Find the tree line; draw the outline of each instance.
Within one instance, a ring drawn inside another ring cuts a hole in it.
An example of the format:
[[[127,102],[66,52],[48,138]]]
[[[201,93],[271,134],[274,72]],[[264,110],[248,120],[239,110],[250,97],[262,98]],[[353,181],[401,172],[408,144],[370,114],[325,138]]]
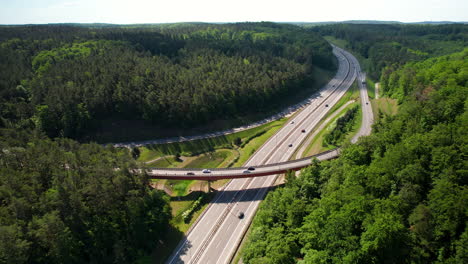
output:
[[[383,70],[387,67],[397,68],[411,61],[420,61],[435,56],[441,56],[460,51],[468,45],[468,26],[463,24],[421,25],[378,24],[337,24],[333,25],[318,26],[310,28],[311,31],[317,32],[325,36],[329,35],[347,41],[347,48],[360,55],[363,59],[361,62],[364,68],[372,79],[378,80]]]

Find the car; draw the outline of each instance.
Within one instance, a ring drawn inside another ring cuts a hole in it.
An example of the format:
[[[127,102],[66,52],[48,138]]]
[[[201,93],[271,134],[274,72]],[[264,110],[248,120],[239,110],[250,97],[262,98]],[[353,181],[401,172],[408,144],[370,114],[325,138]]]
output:
[[[202,172],[205,173],[211,173],[211,170],[207,169],[203,169]]]
[[[291,147],[294,145],[292,144],[287,145],[290,147]]]
[[[328,103],[327,105],[326,103],[325,107],[329,107]]]
[[[244,170],[243,173],[250,173],[252,172],[248,170]]]
[[[241,210],[238,214],[238,218],[241,219],[245,218],[244,217],[244,214]]]
[[[254,171],[255,169],[255,168],[251,166],[249,167],[248,168],[249,171]]]
[[[294,124],[296,122],[292,121],[291,122],[290,124]]]
[[[187,172],[186,175],[195,175],[195,173],[193,172]]]
[[[301,132],[304,133],[307,131],[304,129],[302,129]]]
[[[368,102],[366,102],[366,105],[368,105]]]

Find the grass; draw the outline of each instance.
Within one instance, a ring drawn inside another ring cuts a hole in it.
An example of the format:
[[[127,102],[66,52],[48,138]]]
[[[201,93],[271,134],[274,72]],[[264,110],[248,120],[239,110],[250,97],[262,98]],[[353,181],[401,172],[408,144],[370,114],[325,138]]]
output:
[[[233,165],[233,167],[239,167],[243,165],[258,148],[259,148],[272,136],[285,124],[287,120],[286,118],[282,118],[282,119],[272,122],[272,125],[270,129],[261,135],[255,138],[248,142],[245,146],[240,149],[239,150],[240,155],[238,160]]]
[[[230,150],[217,150],[214,152],[210,152],[200,155],[185,166],[187,168],[216,168],[226,159],[232,156],[233,152]]]
[[[241,138],[242,142],[249,141],[257,135],[267,131],[277,125],[277,120],[254,128],[231,134],[222,136],[204,139],[189,141],[145,146],[140,148],[141,155],[137,161],[145,161],[166,155],[174,155],[179,153],[185,156],[190,156],[213,151],[213,150],[223,148],[232,149],[234,139]]]
[[[172,210],[171,212],[173,217],[163,240],[161,240],[151,256],[146,256],[139,259],[136,263],[140,264],[153,263],[164,263],[171,254],[185,234],[206,208],[216,193],[208,193],[194,192],[184,197],[171,197],[170,205]],[[200,209],[194,212],[191,219],[188,223],[185,223],[182,218],[182,213],[191,207],[193,202],[197,200],[201,195],[205,195]]]
[[[375,99],[375,84],[371,79],[367,78],[366,79],[366,84],[368,95],[371,99]]]
[[[180,232],[186,233],[190,227],[196,220],[207,206],[213,197],[214,197],[215,193],[208,193],[208,194],[200,192],[194,192],[189,195],[184,197],[180,201],[173,197],[171,203],[173,218],[171,222]],[[182,218],[182,213],[191,207],[193,202],[197,200],[201,195],[205,195],[202,205],[199,210],[196,211],[192,216],[191,220],[187,223],[184,222]]]
[[[396,99],[393,99],[386,97],[381,98],[372,100],[371,103],[374,115],[374,118],[377,122],[381,117],[383,115],[395,115],[398,111],[398,103]]]
[[[358,110],[356,117],[354,121],[353,127],[351,129],[348,133],[344,140],[339,144],[340,146],[344,144],[346,142],[350,142],[351,140],[357,133],[360,129],[362,125],[362,117],[363,119],[362,111],[362,107],[359,107]]]
[[[174,156],[165,156],[160,159],[156,161],[149,163],[147,163],[148,166],[162,168],[174,168],[179,167],[179,166],[182,162],[176,160]]]
[[[146,162],[154,159],[158,157],[161,157],[161,153],[157,153],[159,152],[156,150],[143,147],[141,147],[139,148],[140,152],[140,155],[137,160],[141,162]]]

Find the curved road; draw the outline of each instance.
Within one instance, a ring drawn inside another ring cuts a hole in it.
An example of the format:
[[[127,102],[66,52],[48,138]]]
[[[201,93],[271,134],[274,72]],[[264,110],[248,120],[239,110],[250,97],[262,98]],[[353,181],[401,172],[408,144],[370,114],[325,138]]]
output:
[[[184,238],[166,263],[228,263],[234,254],[257,209],[260,202],[264,197],[267,191],[273,184],[277,175],[263,177],[236,179],[230,181],[217,195]],[[309,105],[296,115],[261,147],[246,163],[244,167],[283,162],[288,160],[307,135],[301,131],[311,131],[325,115],[334,104],[338,101],[351,85],[359,73],[359,66],[356,59],[349,53],[333,45],[333,51],[339,62],[339,69],[334,78],[311,99]],[[242,219],[237,218],[241,211],[246,216]]]

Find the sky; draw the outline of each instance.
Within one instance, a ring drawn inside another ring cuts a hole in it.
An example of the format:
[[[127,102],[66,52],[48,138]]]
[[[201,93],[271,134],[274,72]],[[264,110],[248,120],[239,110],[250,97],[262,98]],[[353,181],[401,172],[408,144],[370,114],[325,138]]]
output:
[[[34,24],[57,23],[106,23],[123,24],[146,23],[199,22],[234,22],[257,21],[294,22],[309,22],[359,20],[397,21],[406,22],[437,21],[468,21],[468,0],[328,0],[216,0],[89,0],[0,0],[0,24]]]

